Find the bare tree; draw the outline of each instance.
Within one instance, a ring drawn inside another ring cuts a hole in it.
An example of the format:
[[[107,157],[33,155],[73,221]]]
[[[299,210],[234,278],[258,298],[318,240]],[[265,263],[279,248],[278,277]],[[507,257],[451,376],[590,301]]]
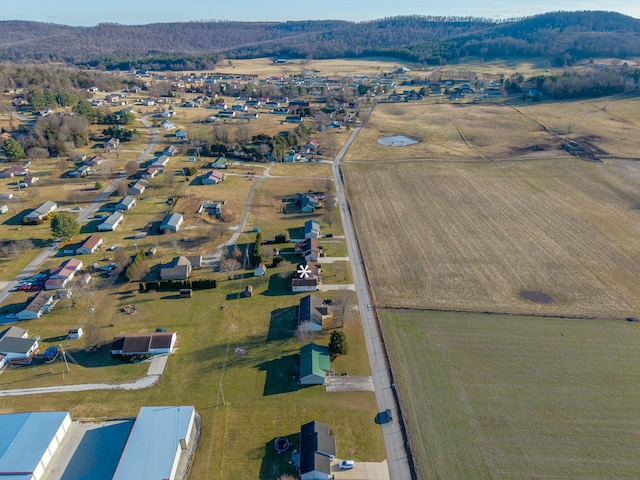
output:
[[[244,143],[251,141],[251,130],[252,132],[251,126],[247,123],[239,123],[237,126],[236,137],[236,141]]]
[[[220,272],[227,272],[230,274],[229,277],[230,279],[234,279],[237,271],[239,270],[241,266],[239,261],[233,258],[225,258],[220,261]]]
[[[216,223],[212,225],[210,230],[211,236],[217,239],[221,239],[228,231],[228,227],[221,223]]]
[[[115,258],[115,262],[117,266],[115,270],[119,275],[124,270],[131,262],[131,258],[124,248],[120,248],[116,251]]]
[[[126,196],[128,192],[128,186],[126,181],[120,181],[120,183],[118,185],[117,191],[120,196]]]
[[[102,330],[100,326],[91,318],[90,318],[84,329],[85,348],[90,349],[98,347],[104,342],[104,335]],[[92,312],[92,317],[94,314]]]
[[[96,172],[101,178],[106,179],[110,177],[113,173],[115,165],[113,159],[104,159],[97,167]]]
[[[331,227],[336,218],[336,214],[335,209],[336,211],[335,199],[330,193],[326,199],[324,203],[324,209],[323,220]]]
[[[26,153],[28,158],[33,159],[45,159],[49,157],[49,152],[46,148],[36,147],[32,147],[28,149],[27,149]],[[66,161],[63,162],[65,162],[65,167],[64,167],[66,170]],[[57,164],[60,165],[60,162]]]
[[[274,255],[273,249],[268,245],[262,245],[260,249],[260,254],[262,258],[264,263],[271,263],[269,262]]]
[[[351,320],[351,311],[354,306],[353,295],[346,287],[336,291],[331,309],[334,321],[340,322],[342,328]]]
[[[312,330],[311,323],[312,322],[306,321],[298,325],[295,332],[294,336],[300,343],[305,344],[310,342],[314,337],[316,332]]]
[[[278,263],[277,269],[277,273],[280,278],[284,280],[287,280],[291,275],[293,270],[292,263],[286,260],[283,260]]]
[[[216,124],[213,128],[213,133],[214,139],[222,143],[228,144],[229,142],[229,135],[228,128],[225,126],[221,126],[223,125]]]
[[[130,265],[127,271],[128,276],[130,281],[134,282],[143,280],[149,272],[150,268],[148,262],[142,261],[143,262],[134,263]]]
[[[125,171],[126,171],[128,175],[133,175],[138,172],[139,165],[138,164],[135,160],[131,160],[126,163],[125,167]]]

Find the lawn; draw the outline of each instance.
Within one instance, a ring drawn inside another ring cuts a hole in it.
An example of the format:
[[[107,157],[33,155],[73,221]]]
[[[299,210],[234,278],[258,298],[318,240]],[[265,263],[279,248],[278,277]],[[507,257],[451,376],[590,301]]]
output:
[[[374,421],[377,409],[373,393],[326,394],[322,386],[299,388],[292,384],[293,358],[302,344],[294,338],[293,308],[301,296],[288,293],[284,281],[274,276],[220,282],[217,290],[197,291],[192,299],[178,299],[174,292],[136,293],[136,285],[117,283],[112,287],[94,292],[91,297],[83,297],[71,316],[65,308],[37,320],[19,323],[33,335],[41,335],[43,347],[62,342],[84,367],[70,365],[71,372],[64,375],[64,383],[77,383],[126,380],[144,375],[148,364],[122,365],[113,361],[104,351],[88,354],[82,351],[82,340],[68,341],[59,339],[71,327],[86,326],[92,321],[88,304],[96,305],[95,314],[105,342],[120,333],[154,330],[159,327],[178,332],[178,351],[170,357],[166,371],[157,385],[149,389],[132,392],[99,391],[50,395],[45,403],[40,396],[2,398],[0,412],[43,410],[55,402],[56,408],[70,410],[74,418],[104,418],[134,415],[141,405],[194,404],[203,418],[203,431],[190,478],[218,478],[223,479],[272,478],[272,440],[281,435],[294,436],[302,423],[315,419],[329,423],[336,434],[339,454],[364,461],[381,461],[385,456],[381,433]],[[0,375],[0,389],[62,383],[63,363],[49,365],[37,365],[36,370],[12,369]],[[350,345],[350,354],[333,362],[336,371],[348,371],[352,374],[369,374],[366,350],[359,322],[349,322],[345,328]],[[254,298],[238,299],[237,294],[248,284],[255,285]],[[119,310],[126,304],[135,304],[139,313],[129,316]],[[312,340],[327,345],[330,331],[326,331]],[[332,298],[330,292],[322,296]]]
[[[375,169],[364,163],[346,164],[344,172],[356,229],[362,248],[367,272],[378,306],[598,317],[602,318],[640,316],[640,301],[636,288],[640,281],[640,244],[628,240],[640,236],[640,188],[605,165],[567,158],[506,162],[408,162],[401,165],[376,165]],[[539,291],[554,297],[552,304],[535,303],[520,297],[521,291]]]
[[[409,427],[413,452],[422,478],[525,479],[540,478],[590,479],[613,478],[637,478],[640,473],[640,461],[635,453],[640,422],[635,412],[636,392],[640,383],[640,353],[636,347],[640,337],[640,327],[636,323],[548,318],[387,310],[381,313],[381,322],[394,368],[395,382],[401,396],[403,415]]]

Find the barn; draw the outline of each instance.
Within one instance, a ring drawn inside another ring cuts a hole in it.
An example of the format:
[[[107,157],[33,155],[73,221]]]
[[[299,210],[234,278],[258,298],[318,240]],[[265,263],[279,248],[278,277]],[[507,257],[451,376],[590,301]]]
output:
[[[164,406],[162,407],[142,407],[132,429],[112,480],[153,480],[164,479],[173,480],[176,476],[178,464],[183,456],[188,454],[188,450],[192,448],[195,441],[195,406]]]
[[[0,415],[0,469],[0,478],[5,478],[31,480],[40,480],[52,458],[72,424],[69,412],[31,412]]]

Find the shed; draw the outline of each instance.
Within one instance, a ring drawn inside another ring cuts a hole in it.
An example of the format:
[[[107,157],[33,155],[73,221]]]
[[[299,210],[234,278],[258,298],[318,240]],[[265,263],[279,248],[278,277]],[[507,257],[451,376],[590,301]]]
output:
[[[78,339],[82,337],[83,333],[83,329],[80,327],[76,328],[73,328],[68,331],[68,339]]]
[[[180,289],[179,294],[181,299],[182,298],[192,298],[193,296],[193,290],[191,289]]]
[[[243,291],[241,295],[245,298],[254,296],[253,295],[253,286],[251,285],[247,285],[245,288],[244,293]]]
[[[0,208],[0,214],[3,214],[8,212],[8,210],[9,210],[7,205],[1,205]]]
[[[182,214],[176,213],[171,213],[165,217],[162,223],[159,228],[161,232],[165,233],[168,231],[173,232],[177,232],[184,220]]]
[[[264,276],[266,272],[267,268],[263,263],[261,263],[257,265],[254,270],[254,276]]]

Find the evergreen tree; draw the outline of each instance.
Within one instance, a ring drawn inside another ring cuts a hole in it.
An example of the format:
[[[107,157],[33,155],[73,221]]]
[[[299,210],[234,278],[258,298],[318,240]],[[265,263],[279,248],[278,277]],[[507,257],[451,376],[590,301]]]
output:
[[[23,148],[17,141],[12,138],[9,138],[4,141],[2,148],[5,154],[10,161],[12,161],[23,158],[25,157],[25,153]]]
[[[68,239],[72,238],[80,233],[80,225],[74,216],[66,212],[59,212],[54,215],[51,220],[51,230],[54,237]]]
[[[335,330],[331,333],[329,345],[329,350],[330,354],[335,356],[340,355],[346,355],[348,352],[348,346],[346,336],[343,331],[339,330]]]

